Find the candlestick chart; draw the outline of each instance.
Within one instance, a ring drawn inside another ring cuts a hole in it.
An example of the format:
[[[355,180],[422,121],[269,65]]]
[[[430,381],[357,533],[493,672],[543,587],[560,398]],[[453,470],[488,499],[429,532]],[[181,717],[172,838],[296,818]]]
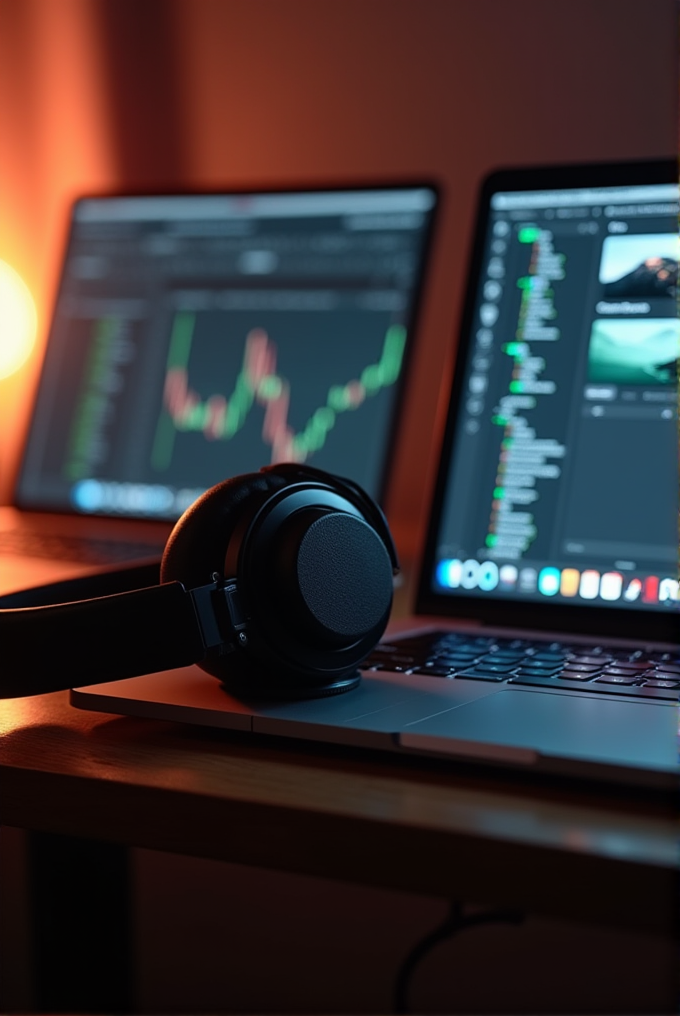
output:
[[[377,454],[369,445],[383,440],[389,417],[388,404],[379,398],[397,382],[402,366],[407,331],[402,325],[383,321],[373,323],[370,333],[350,334],[345,341],[336,333],[330,343],[316,322],[299,317],[284,330],[283,341],[278,341],[276,321],[244,327],[241,335],[220,341],[218,320],[201,321],[201,313],[182,311],[173,316],[160,411],[150,459],[155,472],[165,472],[173,466],[177,455],[217,456],[221,470],[258,468],[261,464],[288,461],[305,462],[317,455],[319,464],[329,469],[341,469],[343,464],[324,460],[325,450],[344,421],[354,418],[343,439],[343,463]],[[177,445],[191,435],[192,443],[179,452]]]

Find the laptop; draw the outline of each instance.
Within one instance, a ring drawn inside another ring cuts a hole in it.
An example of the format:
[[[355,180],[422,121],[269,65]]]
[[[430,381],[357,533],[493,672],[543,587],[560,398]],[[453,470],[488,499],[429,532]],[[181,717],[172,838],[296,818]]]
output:
[[[680,618],[678,614],[678,515],[677,360],[680,332],[677,309],[678,239],[678,167],[670,162],[499,171],[483,183],[445,432],[413,615],[397,622],[364,664],[360,688],[332,699],[287,703],[239,701],[195,667],[72,691],[72,702],[84,708],[446,759],[463,764],[642,789],[677,790],[677,706],[680,693]]]
[[[11,504],[0,509],[0,594],[86,575],[110,574],[110,587],[100,581],[97,592],[115,591],[123,563],[151,576],[174,522],[197,496],[217,482],[282,460],[306,462],[353,478],[378,499],[382,499],[437,200],[433,185],[408,185],[280,191],[82,197],[73,204],[67,245],[41,375]]]

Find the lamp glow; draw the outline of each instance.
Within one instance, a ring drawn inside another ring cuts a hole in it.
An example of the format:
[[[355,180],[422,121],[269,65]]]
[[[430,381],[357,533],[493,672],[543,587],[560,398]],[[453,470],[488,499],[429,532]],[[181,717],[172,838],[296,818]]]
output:
[[[15,270],[4,261],[0,261],[0,378],[7,377],[19,369],[27,359],[34,345],[37,327],[37,315],[34,301],[28,288]]]

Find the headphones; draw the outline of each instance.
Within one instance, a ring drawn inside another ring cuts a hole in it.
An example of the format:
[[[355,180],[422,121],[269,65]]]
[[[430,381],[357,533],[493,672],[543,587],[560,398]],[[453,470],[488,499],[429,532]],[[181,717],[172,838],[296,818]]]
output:
[[[358,686],[358,666],[382,637],[392,606],[393,576],[400,570],[395,549],[383,511],[358,484],[305,465],[281,464],[223,481],[203,494],[180,518],[169,537],[160,565],[160,584],[137,588],[138,581],[155,581],[148,566],[55,584],[0,598],[0,698],[20,697],[132,677],[196,663],[240,697],[296,698],[330,696]]]

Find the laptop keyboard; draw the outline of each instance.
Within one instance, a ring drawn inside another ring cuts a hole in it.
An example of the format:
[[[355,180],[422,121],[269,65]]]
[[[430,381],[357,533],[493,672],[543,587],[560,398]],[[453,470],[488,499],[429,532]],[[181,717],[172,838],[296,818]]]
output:
[[[97,539],[59,534],[39,534],[18,530],[9,530],[0,534],[0,553],[78,562],[95,565],[160,557],[163,549],[155,544]]]
[[[363,670],[387,670],[447,679],[467,679],[539,687],[556,688],[657,699],[677,700],[680,696],[680,653],[625,649],[603,645],[584,646],[562,642],[475,636],[438,631],[379,644],[362,665]]]

